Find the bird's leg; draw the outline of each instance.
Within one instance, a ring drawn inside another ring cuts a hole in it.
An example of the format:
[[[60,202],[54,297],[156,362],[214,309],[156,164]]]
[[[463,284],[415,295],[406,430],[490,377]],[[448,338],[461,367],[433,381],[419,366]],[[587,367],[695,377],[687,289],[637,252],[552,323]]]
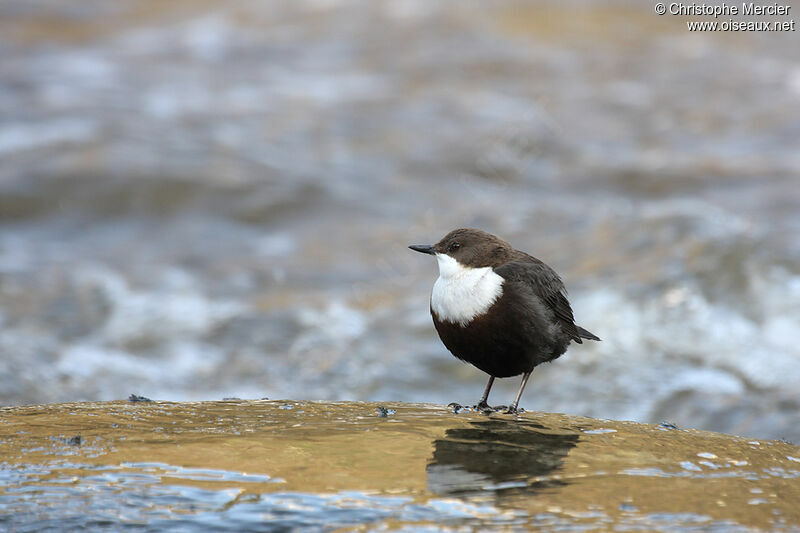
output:
[[[508,408],[506,412],[508,414],[516,414],[518,411],[518,405],[524,389],[531,374],[531,371],[523,374],[522,381],[518,392],[514,401]]]
[[[481,400],[476,406],[476,409],[481,410],[485,410],[490,408],[487,402],[489,394],[495,378],[494,376],[490,376],[489,380],[486,387]]]

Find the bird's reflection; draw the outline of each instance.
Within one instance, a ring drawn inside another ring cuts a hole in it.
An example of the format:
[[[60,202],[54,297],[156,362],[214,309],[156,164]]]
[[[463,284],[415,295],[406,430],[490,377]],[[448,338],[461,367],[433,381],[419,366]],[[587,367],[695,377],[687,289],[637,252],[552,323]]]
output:
[[[546,477],[561,468],[565,457],[578,441],[579,435],[571,433],[552,433],[542,426],[529,421],[494,419],[485,421],[471,422],[471,427],[448,429],[444,438],[435,440],[433,456],[427,467],[428,485],[430,491],[441,494],[459,495],[484,494],[488,491],[495,493],[514,491],[534,492],[563,485],[563,481]]]

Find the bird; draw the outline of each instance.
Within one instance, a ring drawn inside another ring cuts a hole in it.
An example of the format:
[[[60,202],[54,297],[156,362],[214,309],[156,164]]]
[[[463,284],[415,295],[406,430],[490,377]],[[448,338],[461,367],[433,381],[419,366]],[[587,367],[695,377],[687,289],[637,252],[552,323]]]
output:
[[[542,261],[524,252],[515,249],[505,240],[479,229],[461,228],[450,231],[435,245],[409,245],[410,250],[435,256],[440,272],[431,292],[430,311],[436,331],[446,348],[457,358],[473,365],[490,376],[481,399],[474,408],[483,411],[495,411],[488,404],[488,397],[495,379],[523,375],[517,395],[505,411],[512,414],[519,413],[519,401],[534,368],[543,363],[552,361],[564,354],[572,341],[582,344],[584,339],[600,341],[599,337],[576,324],[563,281],[553,269]]]

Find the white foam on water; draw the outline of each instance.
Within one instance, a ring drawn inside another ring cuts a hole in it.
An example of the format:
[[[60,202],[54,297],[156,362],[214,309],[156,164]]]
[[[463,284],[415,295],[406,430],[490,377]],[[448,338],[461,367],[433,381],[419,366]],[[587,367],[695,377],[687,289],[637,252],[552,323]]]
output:
[[[740,397],[752,393],[752,387],[792,394],[800,380],[800,346],[792,341],[792,335],[800,330],[800,300],[794,292],[799,279],[784,272],[773,272],[771,281],[763,280],[760,318],[745,314],[746,310],[708,301],[702,294],[688,286],[666,289],[660,297],[644,301],[625,298],[621,293],[608,289],[588,292],[572,298],[579,323],[604,339],[599,343],[588,343],[570,350],[568,362],[542,368],[549,376],[560,375],[559,384],[574,380],[588,385],[598,401],[593,408],[590,403],[582,404],[589,414],[598,416],[611,411],[616,416],[623,414],[638,420],[647,420],[660,404],[681,391],[732,397]],[[558,410],[568,409],[572,401],[557,391],[549,391],[538,398],[547,408]]]
[[[800,98],[800,65],[791,69],[786,74],[786,86]]]
[[[290,254],[296,250],[297,246],[297,241],[290,235],[286,233],[272,233],[253,239],[253,245],[257,251],[258,255],[265,258],[278,257]]]
[[[128,390],[144,392],[189,390],[198,382],[210,381],[225,359],[225,351],[201,339],[216,326],[241,313],[247,307],[240,303],[210,300],[197,291],[196,281],[185,272],[175,269],[164,272],[158,289],[136,290],[118,274],[100,267],[83,269],[77,277],[79,283],[100,289],[109,307],[107,319],[92,333],[68,344],[59,351],[55,370],[78,384],[85,383],[85,390],[95,390],[100,399],[123,398]]]
[[[130,392],[142,393],[154,399],[181,401],[196,399],[214,399],[222,396],[210,394],[209,388],[202,392],[193,394],[192,390],[197,382],[212,382],[214,374],[224,362],[225,354],[216,347],[201,343],[187,342],[175,342],[165,346],[156,354],[147,356],[137,353],[97,344],[74,344],[62,352],[55,369],[63,376],[67,376],[77,384],[85,383],[87,390],[95,391],[92,395],[101,400],[112,400],[124,398]]]
[[[245,308],[241,303],[222,300],[213,301],[203,296],[188,275],[177,270],[169,270],[164,273],[164,286],[159,290],[133,290],[124,278],[108,270],[95,268],[80,271],[79,279],[82,283],[95,285],[101,289],[111,306],[107,319],[96,335],[98,339],[113,345],[120,345],[143,338],[165,340],[196,335],[208,331],[212,326],[241,313]]]
[[[205,61],[217,61],[224,58],[239,29],[231,25],[227,18],[216,15],[209,15],[187,22],[180,30],[180,37],[183,45],[194,55],[198,58]]]
[[[31,123],[7,123],[0,126],[0,155],[9,154],[26,150],[45,148],[56,144],[83,142],[94,138],[99,130],[97,123],[93,120],[73,118],[59,118],[41,122]]]
[[[98,378],[104,375],[114,374],[118,376],[139,377],[146,377],[153,374],[155,362],[151,360],[137,356],[131,353],[113,349],[108,347],[89,344],[78,344],[66,348],[61,354],[56,367],[62,374],[81,379]]]
[[[368,325],[368,319],[364,313],[353,308],[340,301],[336,301],[321,309],[313,308],[304,308],[298,311],[297,317],[306,330],[297,337],[293,343],[290,351],[299,352],[309,349],[315,346],[338,345],[351,341],[364,334]]]

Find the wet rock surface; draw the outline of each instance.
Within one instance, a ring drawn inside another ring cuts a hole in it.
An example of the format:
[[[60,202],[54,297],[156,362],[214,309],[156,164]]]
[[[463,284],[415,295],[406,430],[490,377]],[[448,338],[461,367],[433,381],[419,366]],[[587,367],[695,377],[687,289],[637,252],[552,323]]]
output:
[[[702,431],[534,412],[515,416],[478,414],[465,408],[457,415],[444,405],[232,400],[200,403],[130,402],[53,404],[0,409],[0,527],[15,530],[60,531],[67,529],[156,531],[178,527],[218,531],[358,528],[446,527],[494,528],[512,526],[565,530],[610,529],[751,531],[800,529],[800,447],[781,441],[762,441]]]

